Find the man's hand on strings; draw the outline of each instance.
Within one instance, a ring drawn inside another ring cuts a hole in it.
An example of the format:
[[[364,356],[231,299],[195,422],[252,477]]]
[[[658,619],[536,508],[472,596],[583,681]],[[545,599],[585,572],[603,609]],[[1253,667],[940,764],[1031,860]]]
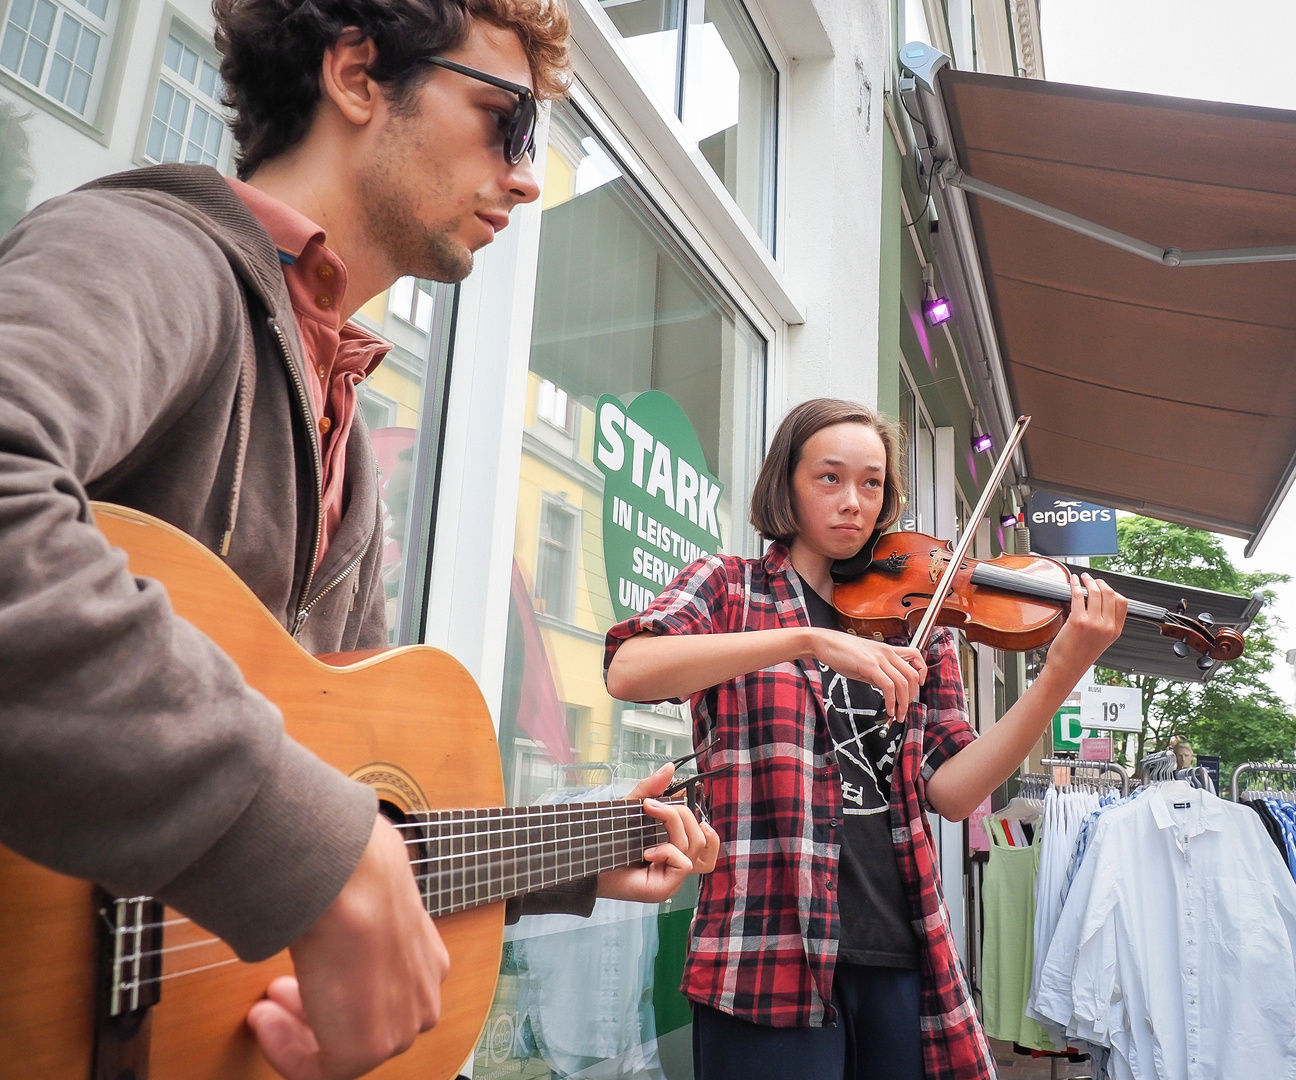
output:
[[[418,890],[403,837],[379,815],[357,869],[331,906],[290,948],[296,974],[273,980],[264,998],[252,1007],[247,1019],[268,1062],[285,1080],[352,1080],[409,1048],[417,1036],[437,1023],[441,1007],[441,985],[449,969],[449,957]]]
[[[643,864],[600,874],[598,885],[598,896],[657,904],[675,894],[689,873],[709,873],[714,867],[719,853],[719,837],[709,823],[699,823],[686,804],[660,801],[651,797],[660,794],[672,783],[674,766],[668,763],[638,785],[629,795],[628,799],[643,799],[645,812],[663,823],[667,833],[667,842],[645,850]]]

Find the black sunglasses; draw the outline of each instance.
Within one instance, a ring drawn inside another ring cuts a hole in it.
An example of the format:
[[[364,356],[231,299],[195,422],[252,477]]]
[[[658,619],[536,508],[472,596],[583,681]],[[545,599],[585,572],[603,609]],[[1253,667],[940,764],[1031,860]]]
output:
[[[534,159],[534,138],[537,119],[537,103],[533,91],[529,88],[441,57],[430,57],[427,62],[461,74],[514,94],[518,98],[514,109],[504,126],[503,154],[509,165],[517,165],[526,153]]]

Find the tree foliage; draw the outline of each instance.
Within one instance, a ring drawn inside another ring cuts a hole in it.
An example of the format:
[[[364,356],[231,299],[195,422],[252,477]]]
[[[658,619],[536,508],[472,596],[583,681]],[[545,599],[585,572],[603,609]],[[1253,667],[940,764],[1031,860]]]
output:
[[[1246,596],[1260,589],[1267,602],[1246,632],[1246,652],[1235,662],[1221,665],[1206,685],[1100,670],[1096,673],[1100,682],[1138,687],[1142,694],[1145,720],[1138,741],[1138,755],[1167,748],[1174,737],[1184,737],[1197,753],[1221,757],[1221,778],[1225,783],[1235,765],[1245,760],[1296,760],[1296,714],[1266,681],[1278,651],[1272,632],[1282,624],[1268,609],[1275,596],[1271,586],[1290,580],[1287,575],[1263,572],[1245,573],[1234,566],[1218,537],[1212,533],[1138,516],[1127,516],[1117,520],[1119,554],[1094,561],[1095,567]]]

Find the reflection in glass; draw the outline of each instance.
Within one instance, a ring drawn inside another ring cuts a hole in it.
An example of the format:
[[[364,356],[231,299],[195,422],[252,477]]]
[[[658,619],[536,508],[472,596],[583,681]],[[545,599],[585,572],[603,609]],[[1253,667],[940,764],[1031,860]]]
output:
[[[679,72],[681,56],[681,28],[683,0],[600,0],[602,8],[616,26],[627,52],[651,92],[668,111],[679,114]]]
[[[754,554],[759,550],[744,513],[761,443],[765,343],[701,272],[572,106],[554,107],[544,168],[543,211],[515,537],[513,578],[499,737],[509,803],[552,802],[618,796],[664,761],[692,750],[691,719],[687,705],[634,705],[610,699],[602,680],[604,636],[614,619],[603,555],[603,476],[594,462],[594,409],[602,394],[616,395],[624,403],[653,388],[678,401],[697,433],[709,471],[725,484],[718,514],[726,551]],[[678,990],[695,891],[660,909],[600,900],[590,921],[555,915],[524,919],[510,934],[497,1001],[474,1060],[474,1075],[672,1077],[687,1060],[689,1009]]]
[[[453,287],[407,277],[361,307],[354,321],[392,342],[393,348],[376,370],[358,386],[360,405],[370,436],[378,467],[383,526],[383,575],[386,592],[389,637],[392,644],[405,644],[421,640],[429,532],[431,490],[436,448],[439,444],[440,404],[445,388],[447,350]]]
[[[30,158],[30,140],[24,126],[31,117],[30,113],[21,113],[18,106],[8,101],[0,100],[0,235],[6,233],[26,212],[35,177]]]
[[[686,46],[683,119],[686,131],[766,244],[774,248],[774,173],[778,78],[776,68],[739,0],[695,0],[691,7]],[[703,8],[699,22],[693,12]]]
[[[619,31],[624,46],[640,75],[663,107],[681,117],[686,132],[767,246],[774,250],[778,73],[741,0],[601,0],[602,7]]]

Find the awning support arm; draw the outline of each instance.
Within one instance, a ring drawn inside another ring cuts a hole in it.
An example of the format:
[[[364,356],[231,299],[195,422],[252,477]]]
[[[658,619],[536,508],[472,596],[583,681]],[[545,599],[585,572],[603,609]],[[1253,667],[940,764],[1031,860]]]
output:
[[[995,185],[974,178],[964,173],[952,160],[942,163],[940,174],[943,183],[1012,208],[1168,267],[1178,267],[1288,261],[1296,261],[1296,245],[1189,251],[1173,247],[1163,248]]]

